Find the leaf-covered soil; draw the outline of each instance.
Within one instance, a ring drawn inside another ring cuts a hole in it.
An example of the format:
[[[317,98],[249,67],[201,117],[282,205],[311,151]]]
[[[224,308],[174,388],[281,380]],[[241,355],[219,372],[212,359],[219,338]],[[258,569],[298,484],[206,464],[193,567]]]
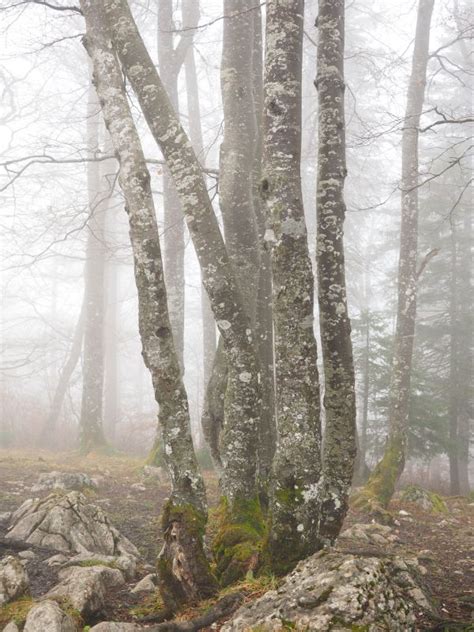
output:
[[[46,496],[48,491],[32,493],[31,489],[41,473],[55,470],[84,472],[99,479],[99,489],[87,492],[93,501],[100,504],[109,516],[113,524],[136,545],[143,557],[140,573],[141,577],[153,570],[157,555],[161,547],[159,514],[169,490],[167,485],[143,477],[142,461],[125,457],[96,455],[84,458],[71,454],[57,455],[45,452],[38,453],[11,451],[0,451],[0,513],[14,511],[26,498]],[[380,552],[416,554],[426,570],[424,580],[438,608],[439,621],[427,621],[420,615],[418,630],[474,630],[474,536],[474,501],[461,497],[445,498],[448,508],[448,513],[429,513],[412,504],[395,500],[390,507],[394,520],[393,530],[398,540]],[[146,597],[130,594],[131,584],[116,590],[109,600],[106,619],[130,621],[156,611],[160,603],[155,595]],[[52,552],[34,548],[35,557],[28,561],[27,568],[31,583],[31,596],[38,597],[48,591],[57,580],[57,572],[43,562]],[[250,581],[241,586],[249,599],[256,597],[271,585],[272,580]],[[206,472],[206,478],[211,506],[217,500],[217,481],[214,473]],[[371,520],[368,516],[351,510],[347,518],[347,525]],[[1,542],[5,532],[0,528],[0,557],[15,551]],[[360,544],[346,540],[343,545],[348,548],[360,548]],[[373,546],[367,546],[366,551],[378,552]],[[0,608],[0,628],[4,625]],[[197,612],[191,611],[184,616],[191,616]]]

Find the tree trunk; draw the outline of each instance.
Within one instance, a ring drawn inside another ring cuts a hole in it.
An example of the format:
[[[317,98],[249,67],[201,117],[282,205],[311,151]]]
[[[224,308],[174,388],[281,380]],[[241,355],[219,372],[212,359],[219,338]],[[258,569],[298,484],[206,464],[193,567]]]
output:
[[[185,59],[185,72],[189,125],[190,139],[196,154],[202,162],[204,159],[204,147],[201,123],[200,100],[194,52],[194,47],[190,46]],[[211,376],[213,361],[216,350],[216,328],[214,319],[208,298],[203,285],[201,283],[201,306],[203,337],[203,382],[206,387]],[[199,10],[199,0],[196,0],[197,9]]]
[[[104,400],[104,427],[107,439],[111,444],[115,436],[116,428],[119,421],[120,411],[119,368],[118,362],[119,360],[119,330],[118,326],[119,320],[118,283],[118,265],[113,259],[109,258],[106,277],[107,281],[107,290],[106,294],[107,300],[106,321],[107,325],[105,339],[105,377]]]
[[[318,92],[318,165],[317,188],[317,241],[316,258],[318,274],[318,292],[325,389],[324,404],[326,420],[323,456],[323,474],[320,537],[331,544],[339,533],[346,513],[356,451],[356,418],[354,372],[351,338],[351,329],[347,305],[344,258],[343,229],[345,216],[344,183],[346,175],[344,97],[345,87],[344,78],[345,0],[319,0],[318,27],[317,75],[315,84]]]
[[[83,352],[83,383],[79,440],[81,452],[86,454],[92,450],[106,446],[103,430],[104,340],[104,286],[105,264],[104,230],[105,212],[109,193],[102,184],[100,162],[89,161],[87,168],[89,207],[88,234],[86,251],[84,303],[85,302]],[[100,138],[100,108],[94,88],[91,86],[89,96],[87,118],[87,136],[89,156],[94,157],[99,150]]]
[[[255,6],[253,10],[253,40],[252,63],[253,95],[256,125],[253,178],[253,200],[257,224],[260,255],[260,266],[257,298],[256,331],[261,368],[262,404],[258,458],[258,478],[261,497],[267,505],[272,463],[276,447],[276,431],[274,373],[273,338],[272,283],[271,258],[269,249],[265,247],[266,210],[260,195],[260,186],[262,177],[263,127],[263,55],[261,6]]]
[[[103,110],[104,116],[120,165],[120,184],[125,198],[129,224],[139,305],[139,327],[144,361],[151,374],[156,399],[159,405],[159,419],[163,435],[165,457],[172,484],[172,494],[163,512],[164,545],[159,562],[161,592],[166,606],[172,612],[181,604],[209,597],[216,591],[216,585],[203,550],[203,539],[206,516],[205,487],[198,468],[191,437],[188,404],[170,323],[158,232],[148,170],[127,100],[120,67],[109,38],[107,22],[103,4],[80,0],[87,26],[86,47],[93,63],[95,84]]]
[[[387,507],[394,493],[396,484],[405,466],[411,373],[416,314],[418,227],[418,195],[419,173],[418,141],[420,119],[423,107],[429,51],[430,26],[434,0],[420,0],[418,10],[414,50],[402,139],[401,219],[397,317],[389,401],[389,432],[383,456],[370,477],[360,501],[369,505]]]
[[[320,408],[316,342],[313,330],[313,276],[308,247],[300,178],[301,138],[301,86],[304,1],[300,0],[287,1],[271,0],[267,5],[265,73],[264,84],[264,158],[261,188],[267,214],[266,240],[271,249],[276,380],[277,446],[274,461],[274,483],[270,499],[271,529],[268,544],[272,567],[278,573],[287,571],[298,561],[319,548],[318,531],[319,501],[317,487],[320,476]]]
[[[457,239],[455,222],[451,222],[451,268],[449,313],[450,327],[449,405],[448,409],[449,417],[449,451],[450,489],[451,495],[460,495],[459,467],[460,447],[458,440],[458,418],[459,414],[458,401],[458,369],[459,347],[458,335],[459,331],[458,282]]]
[[[70,380],[81,355],[84,331],[84,324],[85,304],[83,300],[79,317],[76,324],[71,346],[65,363],[61,371],[51,405],[51,409],[42,429],[40,440],[40,444],[44,446],[50,446],[55,433],[58,420]]]
[[[229,376],[225,400],[225,430],[223,434],[221,454],[224,466],[221,488],[229,506],[228,519],[239,523],[250,520],[247,514],[252,513],[252,524],[262,524],[256,497],[256,439],[260,415],[260,395],[258,358],[255,352],[253,332],[213,210],[200,165],[189,141],[173,110],[157,72],[138,32],[125,0],[105,0],[104,4],[115,44],[125,73],[129,79],[154,137],[160,147],[174,180],[201,268],[203,280],[226,351],[227,363],[234,368]],[[235,560],[232,552],[228,559]]]

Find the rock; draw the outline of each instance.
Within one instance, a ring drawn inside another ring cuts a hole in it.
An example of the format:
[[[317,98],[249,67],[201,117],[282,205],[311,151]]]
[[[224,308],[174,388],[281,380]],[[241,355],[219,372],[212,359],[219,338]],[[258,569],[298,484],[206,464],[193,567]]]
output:
[[[90,566],[95,565],[103,565],[111,567],[115,567],[124,572],[128,580],[135,578],[137,562],[135,557],[128,555],[122,555],[117,557],[98,554],[81,553],[69,559],[67,559],[65,565],[71,566],[78,565],[86,565]]]
[[[344,553],[336,548],[322,551],[299,563],[293,572],[284,579],[282,585],[276,590],[270,591],[252,603],[242,606],[222,628],[222,632],[238,632],[251,629],[268,630],[285,630],[292,628],[323,632],[355,629],[377,631],[404,632],[415,629],[415,612],[421,608],[432,612],[432,607],[419,582],[418,575],[412,567],[399,558],[361,557]]]
[[[36,484],[30,489],[34,492],[44,491],[56,489],[70,490],[97,489],[97,484],[87,474],[78,472],[66,472],[55,471],[41,474]]]
[[[146,491],[146,486],[143,485],[139,483],[134,483],[129,487],[135,491]]]
[[[82,567],[75,566],[64,569],[59,572],[60,583],[48,592],[46,598],[66,597],[74,608],[86,617],[100,613],[106,604],[107,592],[110,588],[123,585],[125,581],[123,575],[118,569],[114,569],[104,566],[98,566]]]
[[[405,517],[412,515],[408,512],[404,510],[400,510],[399,513],[400,516]]]
[[[3,632],[19,632],[19,629],[15,622],[11,621],[11,623],[10,621],[4,629],[3,627]]]
[[[376,523],[365,524],[361,523],[357,523],[340,534],[339,539],[353,539],[362,541],[364,543],[368,543],[382,546],[386,546],[390,543],[398,540],[397,536],[395,535],[390,527]]]
[[[8,523],[11,517],[12,513],[10,512],[0,512],[0,524],[3,524]]]
[[[69,558],[62,554],[58,554],[52,556],[46,560],[46,562],[50,567],[59,566],[60,566],[68,562]]]
[[[18,555],[20,558],[28,560],[34,559],[36,556],[36,555],[33,551],[29,550],[26,550],[19,552]]]
[[[409,485],[402,491],[401,498],[402,501],[416,504],[425,511],[436,513],[447,513],[448,509],[446,504],[442,498],[437,494],[416,485]]]
[[[90,632],[142,632],[143,628],[133,623],[121,622],[102,622],[90,628]]]
[[[29,586],[28,575],[21,562],[17,557],[11,556],[6,556],[0,560],[0,606],[18,598],[26,592]]]
[[[43,499],[30,499],[24,502],[12,516],[11,525],[5,540],[21,540],[38,546],[49,547],[61,552],[96,553],[113,556],[130,556],[138,559],[139,553],[135,546],[115,528],[110,523],[106,515],[101,508],[93,504],[88,504],[85,496],[76,491],[63,496],[52,494]]]
[[[63,612],[59,606],[55,601],[42,601],[31,608],[27,616],[23,632],[79,632],[79,626],[72,617]]]
[[[135,587],[130,591],[135,594],[145,592],[147,593],[156,591],[156,583],[155,585],[156,575],[154,574],[149,574],[138,582]]]
[[[164,468],[148,465],[143,466],[143,476],[148,479],[156,481],[160,483],[166,483],[168,480],[168,476]]]

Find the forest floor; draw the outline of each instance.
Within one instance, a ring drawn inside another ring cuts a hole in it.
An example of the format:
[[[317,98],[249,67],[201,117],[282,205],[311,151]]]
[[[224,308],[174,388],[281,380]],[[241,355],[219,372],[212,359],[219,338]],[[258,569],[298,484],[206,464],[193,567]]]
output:
[[[143,479],[142,462],[137,459],[121,457],[94,456],[83,458],[70,454],[57,455],[47,452],[23,452],[2,450],[0,454],[0,512],[14,511],[26,498],[48,495],[48,491],[32,493],[31,488],[37,481],[40,474],[56,470],[81,472],[102,477],[97,492],[90,492],[92,500],[100,504],[114,525],[137,546],[145,560],[139,574],[143,576],[150,572],[146,565],[153,565],[161,547],[159,521],[160,510],[169,492],[168,485]],[[424,580],[437,606],[441,618],[458,622],[471,620],[474,602],[474,501],[462,497],[444,498],[449,508],[448,513],[429,513],[412,504],[394,501],[390,508],[395,520],[394,532],[398,540],[391,545],[394,553],[422,556],[421,562],[427,571]],[[130,620],[156,610],[156,597],[132,595],[128,586],[117,590],[108,604],[107,620]],[[55,571],[43,563],[46,555],[39,555],[28,564],[31,595],[36,598],[45,593],[57,580]],[[418,630],[474,630],[474,624],[456,627],[419,619]],[[213,473],[207,472],[206,479],[211,506],[217,498],[217,479]],[[246,586],[248,600],[264,592],[266,586],[256,581]],[[351,510],[346,521],[346,526],[370,520],[367,516]],[[0,549],[0,556],[7,551]],[[4,534],[0,531],[0,541]]]

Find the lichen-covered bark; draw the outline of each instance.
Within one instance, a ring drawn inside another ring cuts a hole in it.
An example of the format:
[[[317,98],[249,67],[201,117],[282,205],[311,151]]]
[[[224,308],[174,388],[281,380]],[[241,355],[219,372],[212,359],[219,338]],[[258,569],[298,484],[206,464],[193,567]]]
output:
[[[415,41],[402,138],[401,214],[400,247],[398,274],[398,293],[397,316],[389,400],[389,432],[383,457],[372,473],[362,496],[369,504],[387,506],[394,492],[396,484],[404,468],[405,463],[409,405],[410,385],[416,316],[418,236],[418,198],[419,168],[418,145],[420,119],[423,107],[429,49],[430,26],[434,0],[420,0],[418,8]]]
[[[224,401],[228,375],[226,356],[222,339],[220,338],[215,355],[210,377],[207,383],[205,396],[201,419],[201,423],[205,439],[209,447],[212,459],[217,472],[222,476],[222,461],[220,452],[221,448],[220,443],[221,434],[224,424],[224,418],[225,410]]]
[[[170,316],[176,348],[182,369],[184,369],[183,359],[184,347],[184,307],[185,299],[184,260],[185,246],[184,225],[179,196],[168,168],[165,164],[163,169],[164,247],[164,266]],[[183,7],[183,25],[184,29],[175,47],[173,40],[175,27],[173,16],[173,0],[157,0],[158,30],[158,60],[162,81],[175,112],[179,115],[178,77],[188,49],[192,45],[194,30],[200,16],[187,1]]]
[[[120,165],[119,181],[125,198],[128,217],[139,306],[139,327],[144,361],[150,372],[159,409],[159,419],[163,437],[165,458],[172,484],[172,496],[163,517],[165,544],[160,563],[162,572],[171,576],[176,586],[171,581],[168,586],[172,596],[163,590],[163,596],[172,610],[181,602],[208,596],[215,588],[215,581],[211,574],[203,551],[201,522],[205,521],[206,507],[204,484],[197,465],[191,437],[188,404],[170,323],[158,232],[149,175],[141,146],[129,107],[123,84],[121,69],[109,38],[106,17],[102,6],[90,0],[80,0],[86,22],[87,32],[85,44],[93,63],[95,84],[105,119]]]
[[[224,342],[228,363],[234,369],[226,391],[225,440],[222,456],[224,471],[221,483],[223,492],[232,504],[235,498],[253,496],[255,492],[256,448],[256,436],[260,411],[260,398],[258,361],[254,348],[254,336],[212,206],[199,163],[188,139],[174,112],[162,83],[137,29],[126,0],[105,0],[104,5],[115,46],[122,63],[123,70],[129,79],[151,131],[163,154],[181,199],[181,204],[200,265],[204,283],[218,327]]]
[[[271,520],[268,548],[273,569],[277,572],[285,571],[299,560],[318,549],[319,545],[317,533],[319,510],[317,487],[320,475],[320,412],[316,341],[313,330],[313,276],[308,247],[300,178],[301,134],[301,88],[304,0],[272,0],[267,3],[265,74],[264,79],[264,159],[261,188],[267,214],[266,240],[270,248],[273,278],[273,310],[276,377],[277,445],[274,461],[274,479],[270,502]]]
[[[204,156],[203,152],[204,148],[201,121],[200,101],[194,51],[194,47],[190,46],[186,55],[184,66],[185,70],[186,88],[188,111],[190,139],[198,159],[203,160]],[[203,379],[204,385],[207,385],[211,376],[217,341],[215,321],[205,289],[201,284],[201,305],[203,340]],[[195,0],[194,5],[194,10],[199,13],[199,0]],[[195,20],[196,24],[199,20],[199,16]]]
[[[94,449],[103,447],[105,443],[103,428],[104,340],[104,318],[105,314],[104,293],[105,261],[104,232],[105,210],[109,193],[103,185],[101,180],[100,163],[90,161],[87,167],[87,179],[89,203],[89,211],[88,230],[84,276],[84,324],[83,347],[83,377],[81,410],[79,432],[79,448],[82,453],[87,453]],[[99,149],[100,137],[100,108],[94,88],[90,86],[87,111],[87,138],[89,155],[94,156]]]
[[[326,413],[323,460],[322,500],[320,526],[320,538],[331,543],[339,533],[346,513],[356,450],[356,422],[354,372],[350,322],[348,314],[345,277],[343,230],[345,207],[343,190],[346,173],[344,101],[344,0],[319,0],[317,25],[318,29],[317,74],[315,83],[318,93],[318,163],[317,186],[317,248],[318,294],[325,388],[324,405]]]

